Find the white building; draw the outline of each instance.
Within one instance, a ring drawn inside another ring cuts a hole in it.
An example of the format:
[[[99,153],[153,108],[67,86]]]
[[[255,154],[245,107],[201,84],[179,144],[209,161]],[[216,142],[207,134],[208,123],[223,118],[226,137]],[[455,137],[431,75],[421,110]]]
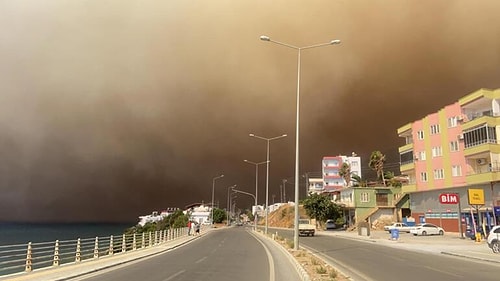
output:
[[[190,216],[190,220],[201,224],[211,224],[211,216],[210,218],[211,212],[211,207],[210,207],[203,204],[196,206],[185,212],[189,212]]]

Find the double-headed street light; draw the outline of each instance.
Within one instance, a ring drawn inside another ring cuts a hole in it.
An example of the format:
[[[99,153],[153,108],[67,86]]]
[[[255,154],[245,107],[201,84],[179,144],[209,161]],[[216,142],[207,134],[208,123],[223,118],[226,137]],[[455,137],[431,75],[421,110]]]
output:
[[[265,234],[269,233],[268,232],[268,216],[269,190],[269,173],[270,153],[270,141],[275,140],[286,137],[288,135],[286,134],[281,135],[276,137],[268,138],[263,137],[253,134],[249,134],[250,137],[253,137],[267,141],[267,156],[266,161],[267,165],[266,180],[266,192],[265,213]]]
[[[262,164],[268,163],[268,161],[257,162],[253,162],[245,159],[244,162],[251,164],[255,166],[255,191],[256,203],[258,203],[258,166]],[[256,208],[258,207],[256,206],[255,206]]]
[[[218,179],[224,177],[224,176],[222,173],[221,175],[213,178],[212,195],[212,201],[211,203],[212,213],[211,217],[212,227],[214,226],[214,197],[215,181]]]
[[[299,249],[299,235],[298,231],[299,211],[299,123],[300,101],[300,77],[301,55],[301,51],[307,49],[315,48],[325,46],[339,44],[342,42],[339,40],[333,40],[329,42],[303,47],[299,47],[285,43],[280,42],[272,40],[267,36],[260,36],[260,40],[270,42],[290,48],[298,51],[297,68],[297,82],[296,105],[296,135],[295,168],[295,205],[294,212],[295,210],[294,227],[294,249],[297,250]]]
[[[255,204],[257,204],[257,197],[250,193],[235,189],[236,188],[232,188],[233,191],[238,193],[242,193],[243,194],[248,195],[254,198]],[[255,222],[254,227],[255,232],[257,229],[257,225]]]

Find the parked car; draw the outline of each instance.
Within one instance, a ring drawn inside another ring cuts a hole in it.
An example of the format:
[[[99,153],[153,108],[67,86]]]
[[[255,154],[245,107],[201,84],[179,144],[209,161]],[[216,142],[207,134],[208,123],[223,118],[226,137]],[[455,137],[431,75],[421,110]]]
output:
[[[419,224],[414,227],[410,230],[410,233],[416,236],[419,235],[423,236],[430,235],[444,235],[445,232],[443,228],[440,227],[430,223],[426,223],[422,224]]]
[[[330,219],[328,219],[325,224],[325,226],[326,230],[333,229],[337,228],[336,227],[336,225],[334,221],[335,220]]]
[[[487,243],[494,253],[500,253],[500,226],[496,226],[492,228],[487,238]]]
[[[389,232],[390,233],[395,229],[399,230],[399,232],[405,232],[409,233],[412,227],[409,226],[404,223],[392,223],[394,224],[384,226],[384,230]]]

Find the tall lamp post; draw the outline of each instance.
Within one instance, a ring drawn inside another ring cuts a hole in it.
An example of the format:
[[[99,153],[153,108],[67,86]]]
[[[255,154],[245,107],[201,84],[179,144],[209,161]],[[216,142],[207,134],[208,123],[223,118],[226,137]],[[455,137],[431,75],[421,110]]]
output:
[[[232,190],[235,192],[240,193],[247,195],[248,195],[254,198],[255,204],[257,204],[257,197],[250,193],[239,190],[233,188]],[[255,223],[254,225],[254,229],[256,232],[257,228],[257,226]]]
[[[301,51],[307,49],[315,48],[325,46],[339,44],[342,42],[339,40],[333,40],[329,42],[303,47],[299,47],[285,43],[280,42],[272,40],[267,36],[260,36],[260,40],[270,42],[287,47],[292,49],[297,50],[298,54],[297,65],[297,82],[296,105],[296,138],[295,161],[295,205],[294,212],[295,210],[294,227],[294,249],[297,250],[299,249],[299,235],[298,231],[299,211],[299,123],[300,101],[300,79]]]
[[[243,160],[244,162],[255,165],[255,204],[254,223],[257,224],[257,213],[258,195],[258,166],[262,164],[268,163],[267,161],[259,162],[254,162],[247,160]]]
[[[269,172],[270,152],[270,141],[275,140],[286,137],[288,135],[286,134],[281,135],[276,137],[268,138],[262,137],[251,133],[250,135],[248,136],[253,137],[267,141],[267,152],[266,165],[267,169],[266,176],[266,189],[265,220],[265,234],[269,233],[268,232],[268,217],[269,189]]]
[[[224,176],[222,173],[221,175],[213,178],[212,195],[212,203],[211,201],[212,212],[211,219],[212,227],[214,227],[214,197],[215,181],[218,179],[224,177]]]
[[[233,186],[229,186],[227,190],[227,226],[231,225],[230,224],[230,215],[229,217],[230,211],[230,192],[229,194],[230,189],[234,188],[238,185],[231,185]]]

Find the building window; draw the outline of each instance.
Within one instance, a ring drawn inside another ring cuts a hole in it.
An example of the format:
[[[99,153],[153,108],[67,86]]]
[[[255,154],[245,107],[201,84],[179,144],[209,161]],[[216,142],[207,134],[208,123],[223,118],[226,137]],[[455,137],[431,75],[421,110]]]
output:
[[[457,116],[453,116],[455,117],[448,118],[448,127],[450,128],[459,126],[458,125],[458,118]]]
[[[418,131],[417,134],[417,136],[419,140],[423,140],[424,138],[424,132],[422,131]]]
[[[426,160],[426,153],[425,151],[421,151],[419,154],[419,160],[424,161]]]
[[[434,179],[444,179],[444,173],[443,169],[436,169],[438,170],[434,170]]]
[[[430,128],[430,134],[432,135],[440,133],[440,128],[439,124],[435,124],[437,125],[431,125]]]
[[[421,181],[423,182],[427,182],[427,173],[425,172],[421,172],[420,175]]]
[[[452,176],[455,177],[462,176],[462,172],[461,167],[460,165],[453,165],[452,168]]]
[[[363,192],[361,193],[360,194],[360,202],[366,203],[369,202],[369,193],[367,192]]]
[[[442,147],[433,147],[432,150],[432,157],[437,157],[442,156]]]
[[[459,151],[459,145],[458,141],[451,141],[450,144],[450,151],[453,152]]]

